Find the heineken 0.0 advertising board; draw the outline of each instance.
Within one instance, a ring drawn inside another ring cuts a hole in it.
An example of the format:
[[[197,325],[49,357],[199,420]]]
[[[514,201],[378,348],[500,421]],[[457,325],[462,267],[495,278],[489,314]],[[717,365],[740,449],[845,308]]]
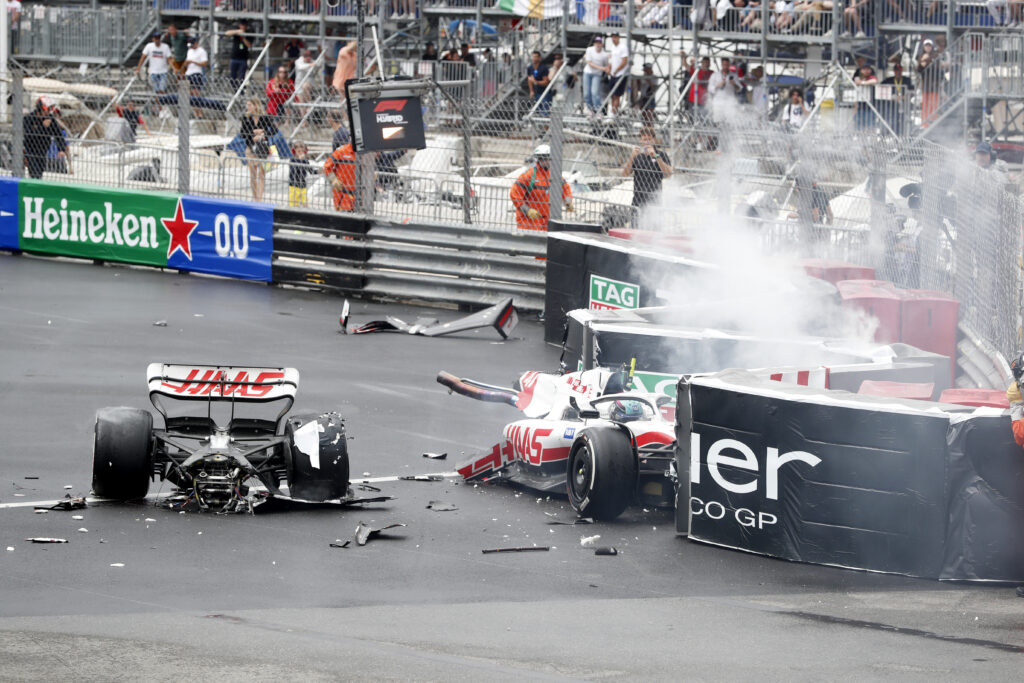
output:
[[[133,263],[263,281],[271,280],[273,212],[269,205],[229,202],[197,197],[49,183],[48,182],[0,178],[0,247],[90,259]]]

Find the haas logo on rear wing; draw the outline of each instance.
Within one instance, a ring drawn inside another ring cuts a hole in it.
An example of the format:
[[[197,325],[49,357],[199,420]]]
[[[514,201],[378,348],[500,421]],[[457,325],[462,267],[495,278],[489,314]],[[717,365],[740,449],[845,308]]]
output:
[[[212,399],[271,400],[294,396],[298,383],[298,371],[291,368],[248,368],[221,366],[202,366],[151,364],[147,370],[149,392],[180,399]]]

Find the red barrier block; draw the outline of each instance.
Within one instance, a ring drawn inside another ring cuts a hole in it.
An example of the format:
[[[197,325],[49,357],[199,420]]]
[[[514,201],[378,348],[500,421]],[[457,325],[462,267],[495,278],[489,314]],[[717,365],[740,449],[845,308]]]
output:
[[[860,266],[839,260],[831,259],[805,259],[801,261],[804,271],[810,276],[827,281],[833,284],[846,280],[875,280],[875,269],[870,267]]]
[[[665,248],[681,253],[692,254],[692,248],[689,238],[683,235],[674,235],[646,230],[639,230],[628,228],[613,228],[608,231],[609,236],[630,240],[639,244]]]
[[[878,319],[879,323],[874,339],[877,343],[886,343],[901,341],[901,312],[903,298],[901,292],[892,283],[876,280],[844,280],[835,284],[839,291],[843,308],[861,310]]]
[[[951,388],[943,391],[940,396],[940,402],[966,406],[983,407],[990,407],[1008,409],[1009,404],[1004,391],[991,389]]]
[[[914,383],[872,380],[864,380],[858,390],[858,394],[874,396],[931,401],[934,392],[934,383]]]
[[[920,349],[943,355],[955,360],[956,352],[959,302],[944,293],[925,290],[904,290],[901,312],[901,328],[900,341]]]

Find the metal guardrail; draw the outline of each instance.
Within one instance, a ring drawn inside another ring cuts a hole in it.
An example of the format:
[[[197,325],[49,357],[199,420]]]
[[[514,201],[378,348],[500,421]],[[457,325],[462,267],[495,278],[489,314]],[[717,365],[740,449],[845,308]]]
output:
[[[520,310],[543,311],[545,276],[546,234],[529,232],[511,234],[482,226],[466,226],[407,224],[373,221],[358,215],[317,214],[279,209],[275,211],[275,255],[273,267],[275,282],[366,293],[375,296],[452,303],[472,307],[495,304],[511,294]]]

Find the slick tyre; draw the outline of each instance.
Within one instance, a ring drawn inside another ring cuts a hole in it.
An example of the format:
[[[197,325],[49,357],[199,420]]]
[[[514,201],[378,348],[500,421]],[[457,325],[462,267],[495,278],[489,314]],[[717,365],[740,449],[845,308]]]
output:
[[[568,495],[571,505],[581,516],[604,520],[611,520],[619,516],[632,500],[637,480],[637,464],[630,438],[623,430],[613,427],[599,427],[585,430],[573,443],[568,461],[567,481]]]
[[[347,495],[349,483],[349,465],[344,422],[338,413],[326,413],[321,415],[302,415],[289,417],[286,427],[287,443],[286,455],[289,492],[291,497],[304,500],[320,502],[342,498]]]
[[[120,500],[130,500],[144,497],[148,491],[153,469],[152,452],[152,415],[147,411],[126,407],[108,407],[97,411],[94,434],[92,491],[96,496]]]

